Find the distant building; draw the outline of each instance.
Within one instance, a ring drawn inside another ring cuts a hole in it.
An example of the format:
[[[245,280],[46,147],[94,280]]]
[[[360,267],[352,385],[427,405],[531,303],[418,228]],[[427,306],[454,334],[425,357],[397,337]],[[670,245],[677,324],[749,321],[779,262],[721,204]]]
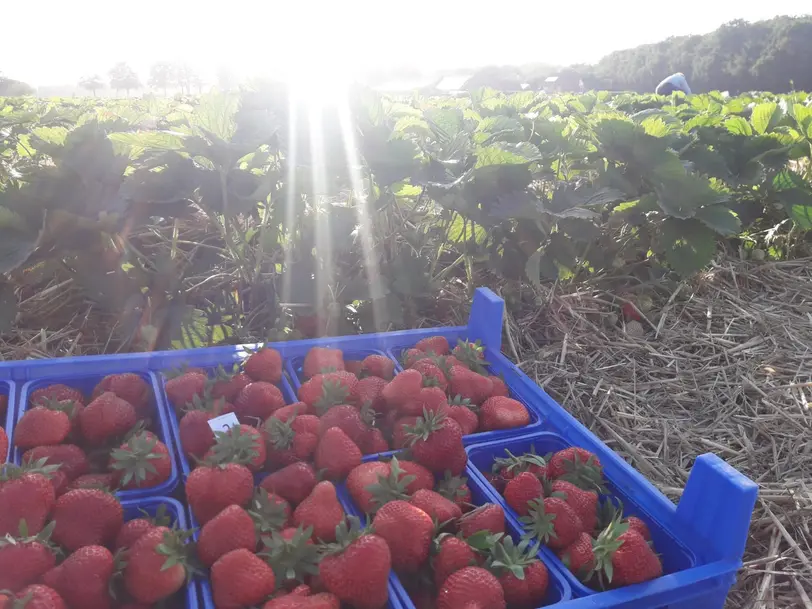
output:
[[[564,70],[557,75],[549,76],[543,80],[543,90],[550,92],[576,92],[583,91],[584,87],[584,83],[577,72],[570,70]]]

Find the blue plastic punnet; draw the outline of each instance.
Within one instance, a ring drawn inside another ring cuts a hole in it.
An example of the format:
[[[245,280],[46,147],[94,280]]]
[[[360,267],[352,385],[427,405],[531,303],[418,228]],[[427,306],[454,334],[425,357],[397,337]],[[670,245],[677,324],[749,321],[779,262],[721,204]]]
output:
[[[154,415],[151,428],[168,449],[172,465],[172,469],[169,479],[156,486],[121,491],[117,493],[121,500],[133,500],[147,497],[170,495],[177,486],[180,480],[174,437],[167,413],[167,409],[162,403],[155,375],[150,372],[137,372],[147,383],[151,390]],[[20,400],[16,405],[14,425],[18,422],[28,408],[30,395],[36,390],[49,385],[59,383],[78,389],[89,397],[96,385],[107,373],[84,375],[73,375],[66,373],[61,365],[65,360],[53,360],[55,369],[51,370],[53,376],[46,375],[41,378],[27,382],[21,388]],[[23,451],[15,447],[11,451],[11,461],[17,464],[21,464]],[[13,426],[9,434],[10,442],[13,443],[14,432]]]
[[[539,555],[539,557],[548,569],[549,575],[548,593],[543,606],[555,605],[559,607],[563,605],[557,604],[572,598],[572,591],[566,577],[557,568],[553,567],[547,557]],[[487,503],[497,503],[481,482],[472,475],[473,471],[468,467],[463,475],[468,477],[468,486],[471,492],[472,504],[481,505]],[[344,506],[347,513],[358,517],[364,525],[368,524],[368,517],[355,504],[345,484],[341,483],[337,487],[339,499]],[[405,609],[416,609],[414,604],[396,573],[393,571],[390,576],[390,587],[393,587],[399,596]],[[506,518],[506,533],[510,535],[518,542],[521,535],[521,529],[512,522]],[[370,455],[363,458],[363,462],[375,461],[385,456],[390,457],[397,452],[394,451],[377,455]]]
[[[166,514],[172,518],[173,525],[180,529],[189,529],[189,522],[184,508],[177,500],[167,497],[151,497],[137,500],[125,500],[121,501],[124,512],[124,520],[127,521],[144,517],[144,511],[151,516],[155,516],[158,509],[164,505]],[[194,582],[187,583],[182,592],[178,592],[178,601],[184,604],[174,603],[170,606],[182,609],[198,609],[200,605],[197,587]]]
[[[665,567],[666,575],[648,583],[601,592],[591,590],[573,579],[545,549],[541,556],[565,586],[556,606],[567,609],[660,609],[721,609],[741,563],[758,486],[712,454],[698,456],[679,504],[675,506],[647,480],[564,409],[501,353],[504,302],[486,287],[475,291],[467,325],[338,337],[267,344],[281,353],[287,378],[281,384],[286,400],[294,401],[301,379],[301,363],[311,347],[332,347],[341,349],[347,359],[359,359],[371,353],[385,353],[397,362],[403,351],[424,338],[440,334],[450,340],[481,340],[491,373],[503,377],[511,396],[525,404],[531,415],[531,424],[521,428],[472,434],[463,438],[471,459],[469,466],[472,489],[491,500],[501,501],[496,491],[485,482],[478,468],[490,469],[488,461],[508,447],[537,441],[539,453],[545,441],[551,446],[580,446],[597,454],[612,489],[620,498],[629,513],[636,513],[649,523]],[[0,393],[9,393],[9,412],[5,423],[11,436],[14,423],[27,404],[27,393],[39,382],[63,382],[90,389],[92,380],[111,373],[136,372],[149,377],[156,396],[157,420],[165,442],[173,447],[179,470],[188,471],[177,442],[177,421],[164,393],[162,372],[186,365],[208,369],[240,363],[257,344],[199,349],[0,363]],[[397,606],[411,602],[392,580],[390,604]],[[160,492],[148,489],[123,493],[122,498]],[[515,534],[516,521],[509,515],[508,523]],[[206,607],[212,607],[210,596],[203,595]],[[14,382],[23,386],[17,399]]]

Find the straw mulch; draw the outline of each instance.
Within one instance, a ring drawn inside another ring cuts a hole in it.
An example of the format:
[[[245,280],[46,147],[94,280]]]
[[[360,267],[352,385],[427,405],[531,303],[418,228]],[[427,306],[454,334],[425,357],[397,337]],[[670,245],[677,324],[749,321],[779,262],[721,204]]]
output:
[[[728,608],[812,608],[812,479],[812,415],[808,400],[812,402],[812,272],[809,260],[757,264],[725,260],[703,275],[685,283],[645,283],[604,278],[567,287],[559,285],[543,296],[541,305],[509,315],[506,352],[553,397],[676,502],[697,454],[714,452],[760,485],[760,494],[753,517],[743,571],[729,597]],[[634,303],[651,299],[641,338],[629,335],[621,321],[612,326],[619,305],[618,292]]]

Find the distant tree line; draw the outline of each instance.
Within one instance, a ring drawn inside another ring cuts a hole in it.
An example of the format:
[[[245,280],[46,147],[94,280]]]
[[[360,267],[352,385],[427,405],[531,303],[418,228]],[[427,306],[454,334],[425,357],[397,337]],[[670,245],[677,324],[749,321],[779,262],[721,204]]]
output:
[[[684,73],[693,91],[727,90],[733,94],[745,91],[760,90],[779,93],[794,90],[812,91],[812,16],[796,17],[781,16],[770,20],[751,23],[741,20],[735,20],[706,35],[673,37],[661,42],[612,53],[592,66],[574,66],[581,74],[587,88],[651,92],[662,79],[675,72]]]

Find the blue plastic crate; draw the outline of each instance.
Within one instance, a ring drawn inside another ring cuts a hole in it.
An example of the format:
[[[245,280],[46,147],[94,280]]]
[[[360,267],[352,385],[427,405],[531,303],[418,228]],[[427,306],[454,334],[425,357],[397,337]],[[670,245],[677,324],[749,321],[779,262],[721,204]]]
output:
[[[549,572],[549,585],[547,598],[543,606],[549,606],[572,598],[571,588],[564,575],[556,569],[546,557],[540,556]],[[496,503],[481,482],[472,475],[474,473],[469,466],[464,475],[468,477],[468,486],[471,492],[472,504],[481,505],[485,503]],[[337,486],[339,499],[347,512],[360,518],[362,523],[367,525],[367,516],[355,504],[344,482]],[[398,577],[393,570],[390,576],[390,585],[394,586],[401,599],[403,606],[407,609],[415,609],[415,606]],[[520,528],[506,518],[506,532],[518,541],[520,537]],[[377,455],[370,455],[363,458],[363,462],[375,461],[383,456],[390,456],[398,452],[393,451]]]
[[[483,472],[489,472],[495,458],[506,456],[505,449],[516,455],[520,455],[533,449],[540,455],[557,452],[570,446],[562,437],[548,432],[541,432],[510,439],[473,445],[467,448],[473,478],[486,489],[493,502],[500,503],[504,508],[509,519],[517,529],[523,528],[518,515],[510,508],[500,494],[483,476]],[[661,555],[664,573],[668,574],[685,570],[695,566],[696,558],[691,550],[681,543],[662,522],[645,511],[645,496],[628,495],[624,490],[613,485],[611,477],[606,475],[607,487],[611,496],[621,499],[625,516],[637,516],[648,524],[657,553]],[[559,560],[549,548],[543,546],[541,553],[561,571],[565,574],[576,596],[586,596],[597,592],[580,582]]]
[[[165,390],[166,379],[164,371],[156,373],[157,384],[159,388],[162,404],[166,405],[166,417],[170,426],[176,449],[176,454],[180,469],[182,480],[185,481],[192,469],[190,462],[183,450],[180,436],[179,421],[174,408],[170,402]],[[209,376],[213,376],[219,365],[228,370],[236,363],[241,362],[243,358],[236,360],[230,357],[224,357],[222,362],[214,364],[207,360],[205,364],[192,363],[194,358],[188,358],[174,366],[185,365],[192,367],[199,367],[206,371]],[[277,384],[287,404],[291,404],[297,401],[296,395],[287,378],[283,375],[281,382]],[[249,352],[242,352],[242,356],[247,357]]]
[[[136,500],[126,500],[121,502],[124,510],[124,520],[127,521],[143,517],[143,511],[154,517],[161,506],[165,506],[166,513],[172,518],[173,525],[180,529],[189,529],[189,524],[184,507],[176,500],[166,497],[152,497]],[[171,604],[179,609],[198,609],[200,605],[198,591],[194,581],[186,584],[178,598],[183,600],[183,605]]]
[[[152,420],[152,430],[167,447],[172,465],[172,470],[169,478],[159,485],[139,489],[123,490],[117,493],[121,500],[132,500],[154,496],[163,496],[170,495],[178,485],[180,478],[176,454],[175,441],[165,407],[162,403],[155,375],[148,372],[137,372],[151,387],[155,415]],[[52,367],[44,377],[27,382],[22,386],[19,403],[16,404],[13,423],[9,432],[10,444],[13,445],[14,427],[29,406],[29,396],[37,389],[56,383],[64,384],[78,389],[89,397],[94,387],[108,373],[98,373],[90,375],[81,375],[71,374],[64,360],[52,360]],[[23,450],[11,446],[11,461],[17,464],[21,463]]]
[[[9,436],[14,425],[14,414],[16,406],[16,384],[12,381],[0,381],[0,395],[6,396],[8,400],[6,414],[4,418],[0,422],[6,433]],[[5,455],[0,455],[4,462],[8,461],[11,453],[11,442],[9,437],[9,445]]]
[[[530,406],[536,417],[534,426],[475,435],[465,438],[466,444],[500,440],[539,431],[555,432],[570,444],[587,448],[597,455],[613,485],[627,496],[639,498],[638,502],[653,519],[664,524],[678,542],[694,553],[696,566],[659,578],[654,582],[587,596],[558,604],[567,609],[614,607],[628,609],[668,607],[672,609],[721,609],[741,562],[757,490],[756,485],[713,455],[707,454],[697,458],[687,486],[677,507],[659,492],[655,487],[559,405],[500,352],[504,303],[490,290],[481,287],[475,293],[467,325],[298,341],[271,344],[287,362],[303,357],[311,347],[337,346],[347,353],[359,353],[372,350],[392,353],[414,344],[421,339],[439,334],[451,339],[480,340],[486,347],[486,358],[495,372],[503,376],[512,396]],[[24,382],[65,374],[74,377],[122,372],[160,372],[184,364],[206,368],[243,360],[247,345],[191,350],[114,355],[0,363],[0,380]],[[299,382],[294,370],[290,381]]]

